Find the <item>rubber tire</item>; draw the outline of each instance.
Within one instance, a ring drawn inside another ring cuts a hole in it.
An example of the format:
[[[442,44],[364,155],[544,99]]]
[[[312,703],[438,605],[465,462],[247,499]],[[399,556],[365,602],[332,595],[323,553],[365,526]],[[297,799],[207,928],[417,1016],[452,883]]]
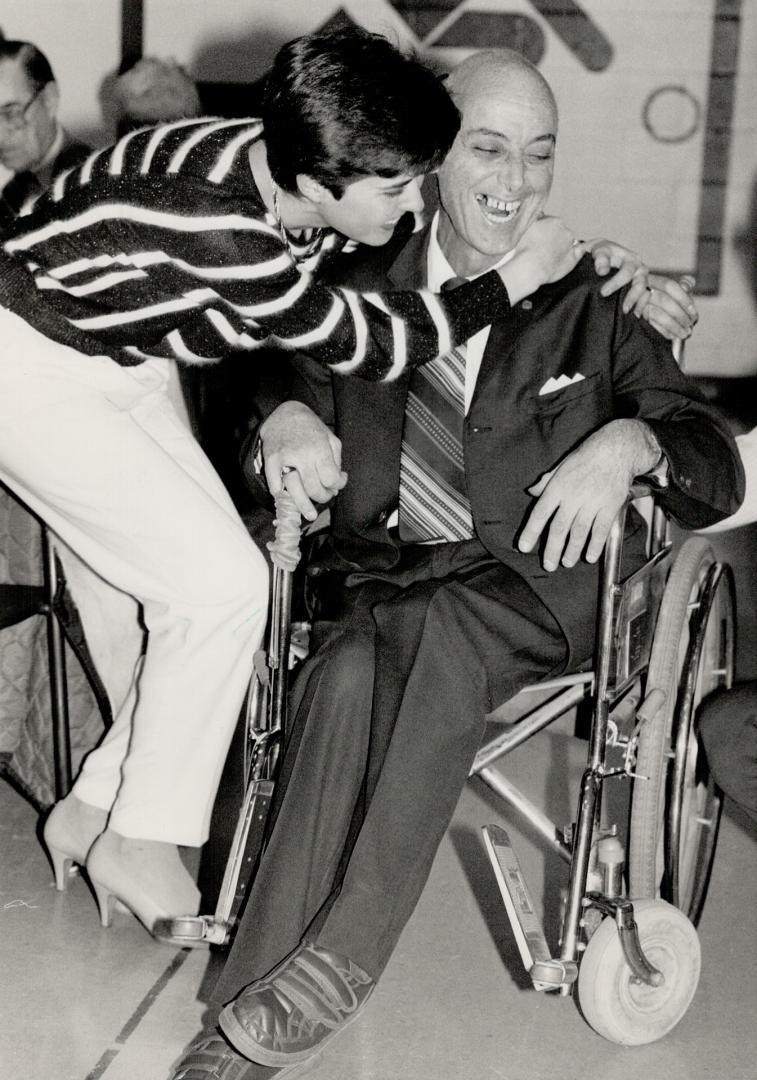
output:
[[[702,597],[696,636],[683,675],[679,707],[673,737],[674,758],[667,798],[665,852],[666,872],[662,897],[676,905],[697,925],[706,897],[716,846],[722,808],[722,795],[710,773],[698,733],[697,715],[700,702],[718,689],[730,687],[733,681],[735,620],[733,579],[729,568],[717,564]]]
[[[647,694],[652,687],[662,689],[666,695],[666,702],[653,719],[642,726],[639,736],[635,770],[638,776],[633,785],[629,828],[628,881],[629,895],[639,898],[657,898],[663,876],[663,841],[665,821],[664,808],[671,736],[680,680],[685,663],[690,600],[693,592],[700,586],[715,558],[711,545],[703,538],[693,537],[686,540],[676,558],[666,584],[654,635],[646,684]]]
[[[612,918],[605,918],[588,942],[580,962],[578,978],[578,999],[583,1016],[596,1032],[613,1043],[626,1046],[641,1045],[659,1040],[671,1031],[684,1016],[696,992],[701,968],[701,955],[699,941],[695,928],[683,913],[666,901],[645,899],[634,902],[634,913],[643,952],[652,965],[663,973],[665,980],[661,987],[652,987],[635,980],[625,958],[618,929]]]

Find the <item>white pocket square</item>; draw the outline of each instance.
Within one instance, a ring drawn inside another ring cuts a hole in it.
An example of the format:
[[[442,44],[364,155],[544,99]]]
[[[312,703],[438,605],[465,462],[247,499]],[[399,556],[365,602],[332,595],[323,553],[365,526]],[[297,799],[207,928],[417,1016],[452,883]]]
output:
[[[585,380],[585,376],[581,373],[577,373],[572,376],[561,374],[557,379],[550,377],[544,384],[539,391],[538,396],[548,395]]]

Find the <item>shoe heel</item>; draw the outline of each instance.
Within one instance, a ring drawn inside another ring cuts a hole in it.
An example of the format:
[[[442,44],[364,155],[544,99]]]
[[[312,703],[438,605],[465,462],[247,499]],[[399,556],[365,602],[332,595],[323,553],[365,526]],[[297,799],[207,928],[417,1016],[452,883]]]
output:
[[[69,872],[74,863],[73,858],[65,852],[60,849],[48,844],[48,850],[54,873],[56,890],[60,892],[65,892],[67,887]]]
[[[106,928],[111,926],[113,913],[117,898],[113,894],[109,889],[93,879],[90,874],[90,879],[95,895],[99,909],[101,925]]]

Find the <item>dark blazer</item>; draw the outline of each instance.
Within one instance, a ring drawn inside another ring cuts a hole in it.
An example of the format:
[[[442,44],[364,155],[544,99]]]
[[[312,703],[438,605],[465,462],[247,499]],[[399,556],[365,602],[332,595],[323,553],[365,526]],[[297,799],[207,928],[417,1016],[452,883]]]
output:
[[[582,660],[591,653],[597,594],[597,568],[584,562],[549,573],[542,568],[538,553],[521,554],[514,544],[533,500],[526,489],[592,432],[615,418],[642,418],[651,426],[670,463],[670,487],[663,497],[664,508],[685,528],[705,526],[734,511],[743,496],[743,470],[727,424],[676,366],[668,343],[644,322],[621,312],[622,293],[606,299],[598,294],[602,283],[588,255],[570,275],[540,290],[491,328],[464,434],[466,478],[477,536],[493,556],[520,572],[564,628],[573,660]],[[327,377],[312,361],[296,362],[299,375],[293,395],[310,404],[336,431],[343,443],[343,463],[350,480],[332,507],[332,531],[321,558],[327,567],[340,570],[390,569],[397,561],[398,541],[385,525],[398,500],[400,450],[408,377],[383,385],[340,376]],[[360,257],[350,256],[330,276],[359,289],[420,288],[425,285],[427,232],[414,234],[397,254],[391,247]],[[644,531],[636,514],[629,515],[624,548],[625,567],[631,571],[644,559]],[[549,379],[571,377],[571,385],[552,393],[539,393]]]
[[[64,140],[60,150],[51,164],[46,167],[43,175],[38,176],[31,172],[16,173],[9,177],[0,194],[0,224],[14,220],[29,195],[39,193],[46,188],[55,176],[62,172],[81,164],[92,151],[89,146],[73,138],[64,131]]]

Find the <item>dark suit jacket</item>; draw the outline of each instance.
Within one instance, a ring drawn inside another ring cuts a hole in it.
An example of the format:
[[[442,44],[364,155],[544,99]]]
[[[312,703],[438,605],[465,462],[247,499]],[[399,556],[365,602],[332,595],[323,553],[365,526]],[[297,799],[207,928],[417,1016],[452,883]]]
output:
[[[743,470],[726,423],[675,365],[669,344],[643,321],[621,312],[622,293],[603,299],[591,258],[587,256],[569,276],[540,290],[492,327],[464,431],[466,478],[476,532],[490,554],[518,571],[547,605],[565,631],[572,660],[582,660],[591,653],[597,596],[597,567],[584,563],[546,573],[537,554],[519,553],[514,543],[533,500],[526,489],[592,432],[615,418],[642,418],[651,426],[670,463],[670,487],[663,497],[664,508],[685,528],[702,527],[734,511],[743,497]],[[387,385],[325,374],[311,361],[300,359],[294,395],[310,405],[333,426],[343,443],[343,463],[350,480],[332,506],[332,531],[321,558],[327,567],[344,571],[391,568],[397,561],[397,541],[385,524],[397,503],[400,451],[408,377]],[[392,247],[343,260],[331,276],[360,289],[419,288],[425,285],[427,233],[417,233],[397,252]],[[627,522],[624,565],[630,572],[644,559],[644,531],[635,513]],[[575,379],[566,389],[540,394],[546,382],[564,375]]]
[[[29,194],[27,178],[40,182],[40,191],[44,189],[56,175],[82,163],[91,152],[91,148],[85,144],[72,138],[64,131],[64,141],[59,152],[52,163],[45,169],[44,174],[49,180],[44,183],[32,173],[18,173],[9,177],[0,194],[0,224],[13,220],[18,213]]]

